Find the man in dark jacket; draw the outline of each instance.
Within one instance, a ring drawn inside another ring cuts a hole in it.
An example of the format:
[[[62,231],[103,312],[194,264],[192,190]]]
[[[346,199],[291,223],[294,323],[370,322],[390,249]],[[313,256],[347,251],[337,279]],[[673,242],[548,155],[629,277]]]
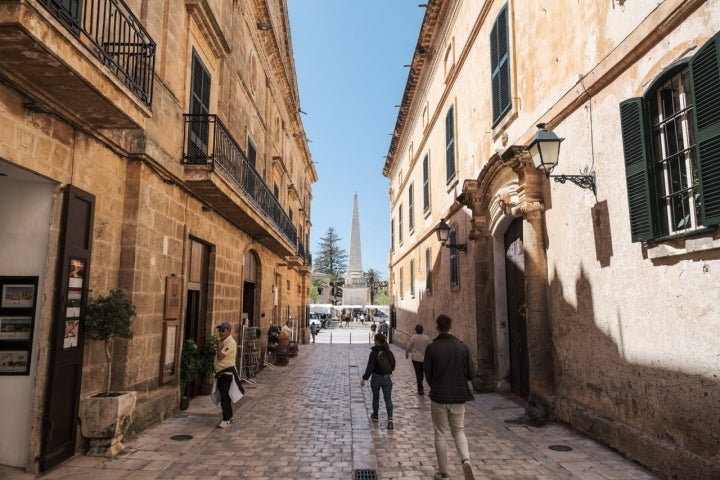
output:
[[[469,460],[469,451],[464,429],[465,402],[473,399],[468,383],[475,375],[475,366],[467,346],[454,336],[449,334],[453,320],[447,315],[439,315],[436,320],[436,327],[439,334],[425,350],[424,371],[427,381],[430,386],[431,412],[435,436],[435,447],[439,470],[434,476],[435,480],[448,478],[446,435],[449,429],[454,439],[456,448],[461,458],[463,472],[466,480],[475,480],[472,466]]]

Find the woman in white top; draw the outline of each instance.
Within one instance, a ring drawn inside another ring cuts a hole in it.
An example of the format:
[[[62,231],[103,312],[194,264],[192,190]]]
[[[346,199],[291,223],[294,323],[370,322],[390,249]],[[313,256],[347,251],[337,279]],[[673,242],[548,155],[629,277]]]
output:
[[[417,392],[419,396],[424,394],[423,382],[424,378],[424,359],[426,347],[432,342],[427,336],[423,334],[424,329],[422,325],[418,324],[415,328],[416,333],[411,336],[406,347],[406,359],[411,358],[415,370],[417,385]]]

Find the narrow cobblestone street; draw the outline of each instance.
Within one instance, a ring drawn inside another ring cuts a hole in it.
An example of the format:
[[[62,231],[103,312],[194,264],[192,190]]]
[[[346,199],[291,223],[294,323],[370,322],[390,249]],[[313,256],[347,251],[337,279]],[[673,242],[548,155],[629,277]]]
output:
[[[380,422],[374,426],[370,420],[371,390],[359,384],[370,347],[368,343],[342,343],[352,331],[354,342],[366,337],[366,328],[358,326],[347,329],[322,330],[315,344],[302,345],[298,357],[291,358],[288,367],[264,368],[246,390],[246,395],[236,406],[234,425],[224,430],[216,428],[221,412],[204,396],[194,399],[189,409],[126,441],[126,450],[114,460],[78,455],[38,478],[50,480],[71,479],[191,480],[200,479],[354,479],[354,471],[363,470],[381,480],[416,480],[432,478],[436,468],[429,397],[416,395],[412,365],[399,348],[392,346],[399,362],[394,377],[395,429],[386,430],[384,406],[381,399]],[[637,480],[657,478],[610,450],[558,424],[537,428],[522,424],[523,409],[515,399],[496,394],[482,394],[466,405],[466,429],[477,479],[527,479]],[[448,439],[451,478],[463,478],[452,439]],[[0,478],[15,480],[36,478],[7,468],[0,471]],[[557,445],[573,449],[569,451],[558,451],[548,448]],[[172,440],[175,435],[191,435],[189,440]],[[328,342],[331,332],[335,342]]]

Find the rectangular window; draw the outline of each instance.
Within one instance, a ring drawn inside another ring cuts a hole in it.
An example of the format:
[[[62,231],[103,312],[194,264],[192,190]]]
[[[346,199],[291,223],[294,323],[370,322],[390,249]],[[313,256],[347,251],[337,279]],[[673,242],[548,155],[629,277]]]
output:
[[[400,204],[398,210],[398,240],[400,245],[402,245],[403,241],[403,217],[402,210],[403,212],[402,204]]]
[[[446,135],[446,182],[449,183],[455,178],[455,129],[454,106],[451,106],[448,111],[445,119]]]
[[[429,173],[429,156],[430,155],[426,154],[423,160],[423,212],[427,212],[430,206]]]
[[[620,111],[632,242],[655,240],[670,237],[691,234],[704,227],[720,225],[720,172],[717,153],[720,149],[720,108],[716,98],[720,87],[720,65],[717,54],[720,49],[720,34],[716,34],[711,40],[701,47],[693,57],[676,65],[651,82],[643,97],[628,99],[620,104]]]
[[[391,234],[391,244],[390,246],[391,252],[394,252],[395,246],[395,227],[394,229],[395,222],[393,217],[391,220],[390,228]]]
[[[500,11],[492,28],[490,38],[491,62],[492,102],[493,112],[493,127],[495,127],[511,107],[510,63],[509,48],[508,15],[507,3]]]
[[[410,232],[414,231],[414,183],[410,183],[408,190],[408,227]]]
[[[403,267],[400,267],[399,272],[400,298],[404,298],[404,271]]]
[[[247,159],[250,165],[255,169],[256,167],[256,148],[252,140],[248,137],[248,157]]]
[[[191,77],[190,112],[188,136],[187,155],[188,163],[202,164],[207,161],[209,136],[209,119],[210,99],[211,77],[209,72],[202,62],[197,52],[193,49],[192,56]]]
[[[458,266],[459,260],[458,255],[459,251],[454,248],[450,248],[450,286],[458,286],[459,284]],[[457,238],[456,231],[453,227],[449,232],[448,241],[449,245],[457,245],[456,238]]]
[[[415,298],[414,271],[414,259],[410,259],[410,273],[409,277],[410,285],[410,294],[411,298]]]
[[[431,256],[431,252],[430,248],[426,248],[425,253],[425,263],[426,267],[425,271],[426,275],[426,292],[430,293],[432,290],[432,275]]]

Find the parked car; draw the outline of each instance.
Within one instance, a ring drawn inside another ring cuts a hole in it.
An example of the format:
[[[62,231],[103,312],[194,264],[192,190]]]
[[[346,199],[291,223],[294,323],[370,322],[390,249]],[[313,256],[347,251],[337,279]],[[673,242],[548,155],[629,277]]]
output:
[[[309,316],[309,326],[316,325],[317,331],[324,326],[316,313],[311,312]]]

